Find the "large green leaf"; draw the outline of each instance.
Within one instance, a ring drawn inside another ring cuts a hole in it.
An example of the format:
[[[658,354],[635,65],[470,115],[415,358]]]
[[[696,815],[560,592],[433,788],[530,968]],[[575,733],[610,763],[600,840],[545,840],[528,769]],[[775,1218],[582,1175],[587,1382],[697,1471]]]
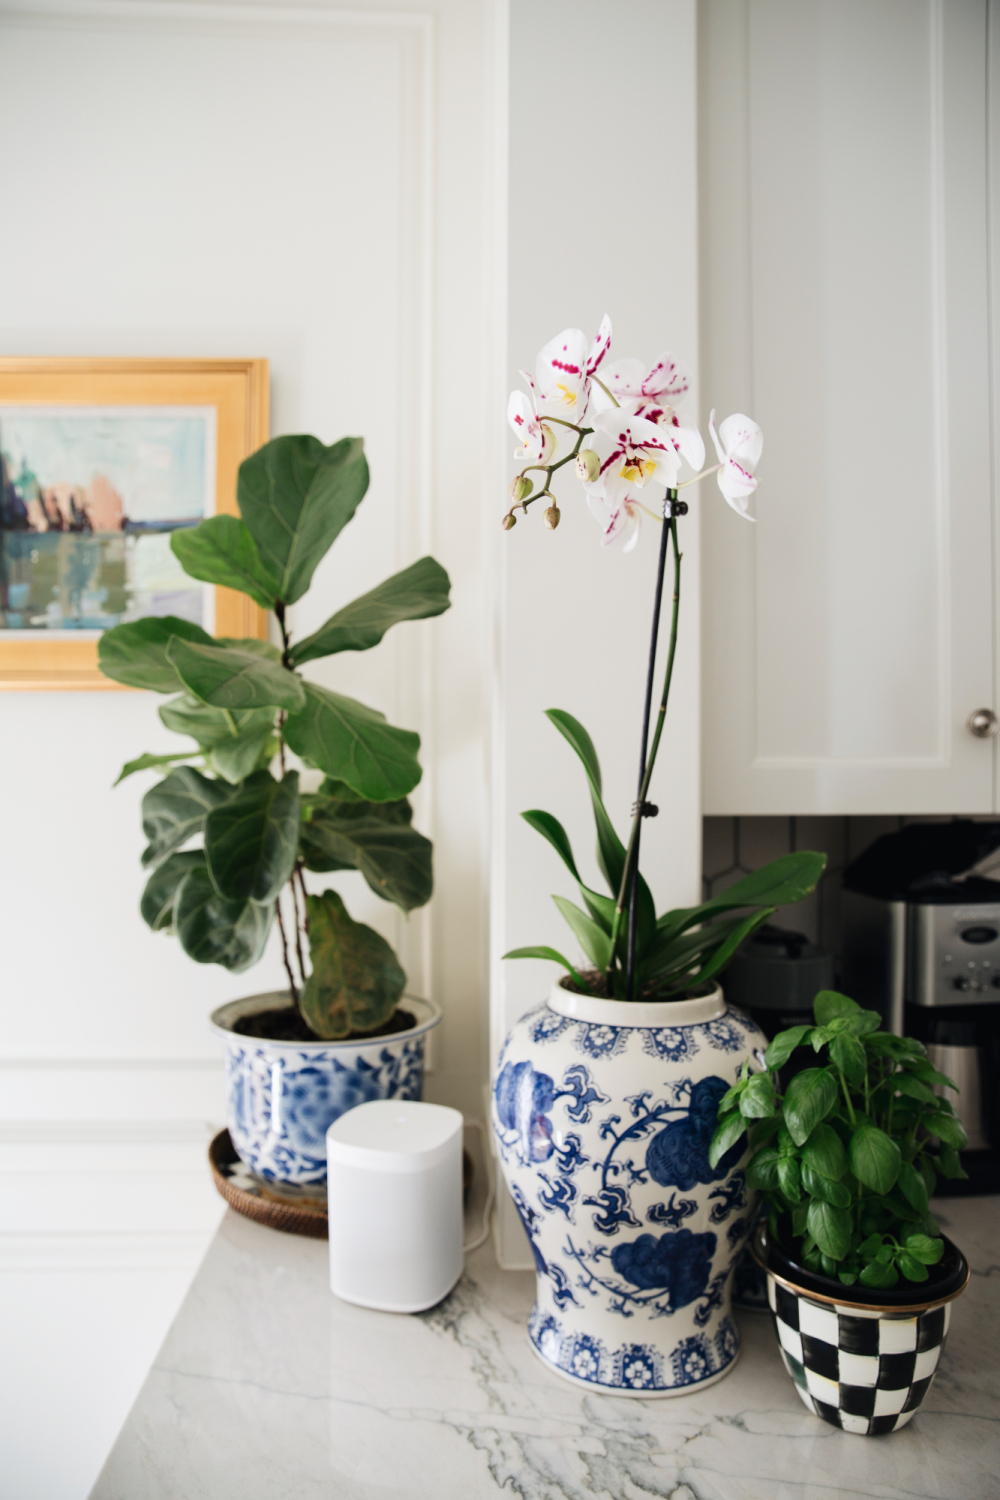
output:
[[[238,784],[256,771],[264,769],[278,752],[278,741],[270,724],[263,727],[248,730],[219,742],[209,753],[212,769],[231,784]]]
[[[591,916],[607,934],[611,933],[615,909],[614,899],[592,890],[583,883],[577,868],[568,836],[557,818],[541,810],[529,810],[521,814],[522,818],[536,831],[552,845],[576,881]]]
[[[257,962],[263,953],[274,914],[274,905],[226,900],[218,894],[205,867],[194,867],[185,876],[178,889],[174,909],[174,924],[185,952],[196,961],[202,963],[217,963],[234,972],[242,972]]]
[[[593,741],[582,724],[566,711],[551,709],[546,711],[546,716],[572,747],[584,767],[588,780],[597,831],[597,855],[599,867],[616,902],[620,891],[626,856],[626,850],[614,829],[603,802],[601,770]],[[647,884],[640,872],[638,879],[637,943],[640,958],[644,955],[648,946],[653,939],[656,927],[655,905]]]
[[[732,959],[740,945],[759,927],[769,920],[774,913],[774,908],[765,908],[744,918],[716,949],[693,977],[693,983],[703,984],[714,978],[723,971]]]
[[[303,708],[306,695],[300,678],[254,647],[267,643],[226,646],[194,644],[174,638],[168,647],[167,655],[184,687],[203,703],[226,710],[242,710],[270,706],[293,710]]]
[[[847,1157],[841,1138],[830,1124],[820,1123],[813,1130],[802,1148],[802,1159],[811,1169],[832,1180],[839,1182],[847,1170]]]
[[[273,707],[247,710],[225,710],[207,705],[187,693],[160,706],[159,715],[165,727],[174,732],[190,736],[205,750],[212,750],[217,746],[245,734],[255,735],[261,732],[271,732],[277,712]]]
[[[169,730],[191,736],[210,757],[212,768],[228,782],[235,784],[269,761],[278,748],[274,735],[275,708],[243,710],[226,710],[210,706],[186,694],[161,706],[159,711],[162,722]]]
[[[277,598],[277,579],[261,558],[249,530],[241,519],[227,515],[217,515],[201,521],[196,527],[180,529],[172,533],[170,540],[171,549],[188,575],[200,580],[238,590],[248,595],[259,605],[268,609],[273,608]]]
[[[383,804],[323,802],[312,798],[309,817],[303,821],[300,833],[300,848],[306,868],[321,872],[352,868],[358,869],[376,894],[408,911],[426,904],[433,892],[432,843],[406,822],[380,817],[375,809],[382,807],[397,808],[399,803]]]
[[[531,959],[538,959],[555,962],[568,971],[582,991],[587,989],[583,979],[568,959],[557,950],[545,945],[538,945],[513,949],[502,955],[503,960],[524,958]]]
[[[199,750],[187,751],[163,754],[145,753],[132,761],[125,763],[114,784],[116,786],[122,781],[133,774],[149,769],[158,769],[175,762],[199,758]]]
[[[142,802],[142,827],[150,843],[142,856],[142,866],[155,865],[202,831],[206,816],[233,794],[230,787],[204,776],[192,767],[181,767],[173,771],[144,795]]]
[[[307,591],[316,566],[353,515],[368,487],[368,469],[361,438],[345,438],[328,448],[313,436],[293,435],[273,439],[241,464],[238,479],[238,506],[266,569],[275,576],[278,599],[290,605]]]
[[[869,1121],[862,1119],[853,1132],[849,1143],[848,1152],[851,1171],[861,1184],[879,1194],[887,1194],[897,1182],[901,1164],[901,1153],[898,1144],[887,1134]]]
[[[370,927],[353,921],[338,894],[328,890],[321,896],[308,896],[309,936],[312,972],[301,994],[300,1007],[307,1024],[320,1037],[336,1041],[355,1031],[371,1031],[389,1019],[404,989],[406,977],[388,943]]]
[[[852,1222],[849,1210],[814,1198],[809,1204],[807,1216],[807,1228],[822,1252],[835,1260],[844,1259],[850,1246]]]
[[[658,987],[685,989],[709,981],[726,966],[740,945],[753,930],[768,920],[772,912],[766,910],[744,917],[710,922],[700,928],[678,935],[667,933],[656,933],[646,958],[639,962],[643,983],[658,981]],[[699,960],[704,960],[701,969],[697,967]]]
[[[212,646],[212,638],[199,626],[174,616],[158,616],[116,626],[104,632],[98,641],[98,660],[101,671],[111,679],[133,687],[164,693],[177,692],[180,685],[176,671],[167,656],[167,647],[173,638]]]
[[[680,931],[703,922],[715,914],[745,906],[776,907],[798,901],[813,890],[826,864],[827,855],[808,851],[801,851],[778,858],[729,887],[717,897],[699,906],[672,910],[659,918],[657,925],[660,932]]]
[[[714,1169],[725,1154],[746,1132],[746,1123],[739,1112],[735,1111],[724,1116],[718,1120],[709,1145],[709,1163]]]
[[[274,899],[292,874],[297,853],[299,826],[298,772],[291,771],[279,782],[267,770],[254,773],[234,795],[207,815],[204,829],[205,851],[209,873],[218,893],[229,900],[267,903]]]
[[[796,1144],[802,1146],[815,1128],[833,1109],[838,1099],[837,1085],[831,1074],[824,1069],[806,1069],[795,1076],[789,1084],[784,1097],[784,1114],[786,1125]]]
[[[824,1026],[835,1019],[851,1016],[862,1009],[852,998],[830,989],[817,992],[813,1005],[815,1019],[818,1026]]]
[[[552,898],[560,912],[573,931],[581,947],[596,969],[603,971],[607,969],[610,959],[611,949],[610,936],[594,921],[567,899],[554,894]]]
[[[421,770],[416,757],[420,742],[418,734],[389,725],[382,714],[354,700],[312,683],[305,683],[306,703],[302,710],[289,715],[284,730],[285,740],[294,751],[329,776],[341,780],[367,800],[379,802],[394,801],[408,795],[420,780]]]
[[[449,593],[450,582],[446,571],[429,555],[389,578],[333,615],[319,630],[293,645],[289,653],[291,666],[298,666],[310,660],[349,650],[366,650],[379,643],[388,629],[397,623],[440,615],[450,607]]]
[[[171,930],[174,925],[174,907],[177,890],[191,868],[206,866],[203,850],[195,850],[170,855],[154,870],[146,884],[140,902],[141,915],[153,931]]]

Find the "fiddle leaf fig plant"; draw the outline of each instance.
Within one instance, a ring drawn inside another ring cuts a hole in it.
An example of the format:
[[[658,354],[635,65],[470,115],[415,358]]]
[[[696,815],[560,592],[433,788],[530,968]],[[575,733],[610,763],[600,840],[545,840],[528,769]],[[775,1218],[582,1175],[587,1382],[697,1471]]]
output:
[[[418,734],[389,724],[379,711],[299,675],[302,664],[341,652],[370,650],[397,623],[440,615],[450,607],[448,574],[432,557],[424,557],[338,610],[312,635],[293,642],[286,610],[307,592],[317,565],[358,509],[370,480],[361,438],[346,438],[328,447],[312,436],[286,436],[268,442],[240,466],[237,496],[240,516],[218,515],[171,535],[171,548],[189,576],[240,591],[273,614],[280,645],[257,639],[215,639],[195,623],[171,616],[143,618],[106,631],[99,643],[100,669],[116,682],[170,696],[158,711],[164,726],[194,742],[176,753],[146,753],[126,763],[117,781],[149,769],[167,772],[143,797],[144,867],[150,871],[139,909],[151,930],[175,933],[191,958],[241,972],[259,961],[276,920],[291,997],[311,1031],[324,1040],[377,1030],[391,1017],[407,980],[389,944],[371,928],[351,919],[338,893],[308,894],[303,873],[359,870],[374,893],[408,912],[429,901],[433,887],[431,842],[413,828],[409,795],[421,778]],[[304,792],[287,750],[324,776],[317,791]]]
[[[746,1171],[747,1186],[761,1191],[770,1202],[769,1229],[807,1268],[850,1285],[890,1289],[900,1281],[924,1282],[945,1249],[929,1204],[939,1174],[948,1178],[966,1177],[957,1154],[968,1141],[951,1103],[936,1090],[958,1086],[933,1067],[921,1042],[882,1031],[880,1016],[835,991],[822,991],[814,1001],[815,1026],[801,1025],[776,1034],[764,1055],[765,1070],[751,1073],[746,1063],[738,1081],[720,1100],[717,1125],[708,1150],[712,1167],[749,1131],[751,1153]],[[822,1055],[823,1065],[797,1072],[782,1093],[777,1072],[800,1046]]]

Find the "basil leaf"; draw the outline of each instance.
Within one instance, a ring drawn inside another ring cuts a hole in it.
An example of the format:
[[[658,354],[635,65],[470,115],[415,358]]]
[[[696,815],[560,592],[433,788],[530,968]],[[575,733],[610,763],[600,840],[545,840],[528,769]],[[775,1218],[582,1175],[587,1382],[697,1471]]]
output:
[[[889,1193],[898,1178],[901,1164],[900,1147],[886,1133],[868,1121],[862,1120],[853,1131],[849,1146],[849,1158],[851,1170],[860,1183],[880,1194]]]
[[[784,1119],[796,1145],[802,1146],[815,1128],[835,1106],[838,1096],[838,1090],[835,1080],[826,1069],[807,1069],[792,1078],[784,1097],[783,1106]]]

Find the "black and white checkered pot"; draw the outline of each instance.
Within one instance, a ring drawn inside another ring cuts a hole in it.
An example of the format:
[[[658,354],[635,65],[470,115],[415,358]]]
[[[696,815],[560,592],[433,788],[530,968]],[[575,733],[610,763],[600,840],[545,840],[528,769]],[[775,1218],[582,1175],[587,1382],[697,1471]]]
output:
[[[909,1284],[886,1291],[847,1286],[797,1266],[769,1238],[763,1226],[754,1239],[754,1256],[767,1274],[768,1297],[782,1359],[805,1406],[820,1418],[848,1433],[879,1436],[905,1426],[916,1412],[933,1381],[950,1323],[951,1302],[965,1290],[970,1275],[967,1261],[949,1240],[932,1290],[928,1284],[924,1300],[914,1300],[921,1288]]]

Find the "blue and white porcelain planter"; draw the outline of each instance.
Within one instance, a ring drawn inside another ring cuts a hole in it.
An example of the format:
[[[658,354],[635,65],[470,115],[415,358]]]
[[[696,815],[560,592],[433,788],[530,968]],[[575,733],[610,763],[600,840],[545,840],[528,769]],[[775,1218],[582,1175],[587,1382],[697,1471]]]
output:
[[[217,1009],[211,1017],[213,1029],[225,1039],[228,1127],[234,1148],[250,1170],[267,1181],[296,1185],[326,1184],[326,1129],[353,1106],[373,1100],[391,1098],[419,1100],[422,1094],[426,1035],[441,1019],[441,1009],[430,1002],[405,995],[400,1005],[417,1019],[413,1028],[381,1037],[349,1041],[283,1042],[241,1035],[232,1028],[241,1017],[289,1004],[287,992],[271,992],[233,1001]]]
[[[735,1364],[741,1341],[730,1311],[730,1275],[752,1226],[755,1206],[741,1170],[747,1139],[740,1140],[713,1170],[707,1149],[716,1121],[718,1103],[748,1059],[760,1068],[767,1038],[747,1016],[727,1006],[718,985],[706,996],[675,1002],[624,1003],[581,996],[556,984],[547,1003],[521,1017],[502,1048],[493,1089],[493,1122],[504,1174],[532,1245],[537,1271],[536,1302],[529,1321],[529,1337],[538,1356],[558,1374],[592,1390],[643,1397],[684,1394],[718,1380]]]

